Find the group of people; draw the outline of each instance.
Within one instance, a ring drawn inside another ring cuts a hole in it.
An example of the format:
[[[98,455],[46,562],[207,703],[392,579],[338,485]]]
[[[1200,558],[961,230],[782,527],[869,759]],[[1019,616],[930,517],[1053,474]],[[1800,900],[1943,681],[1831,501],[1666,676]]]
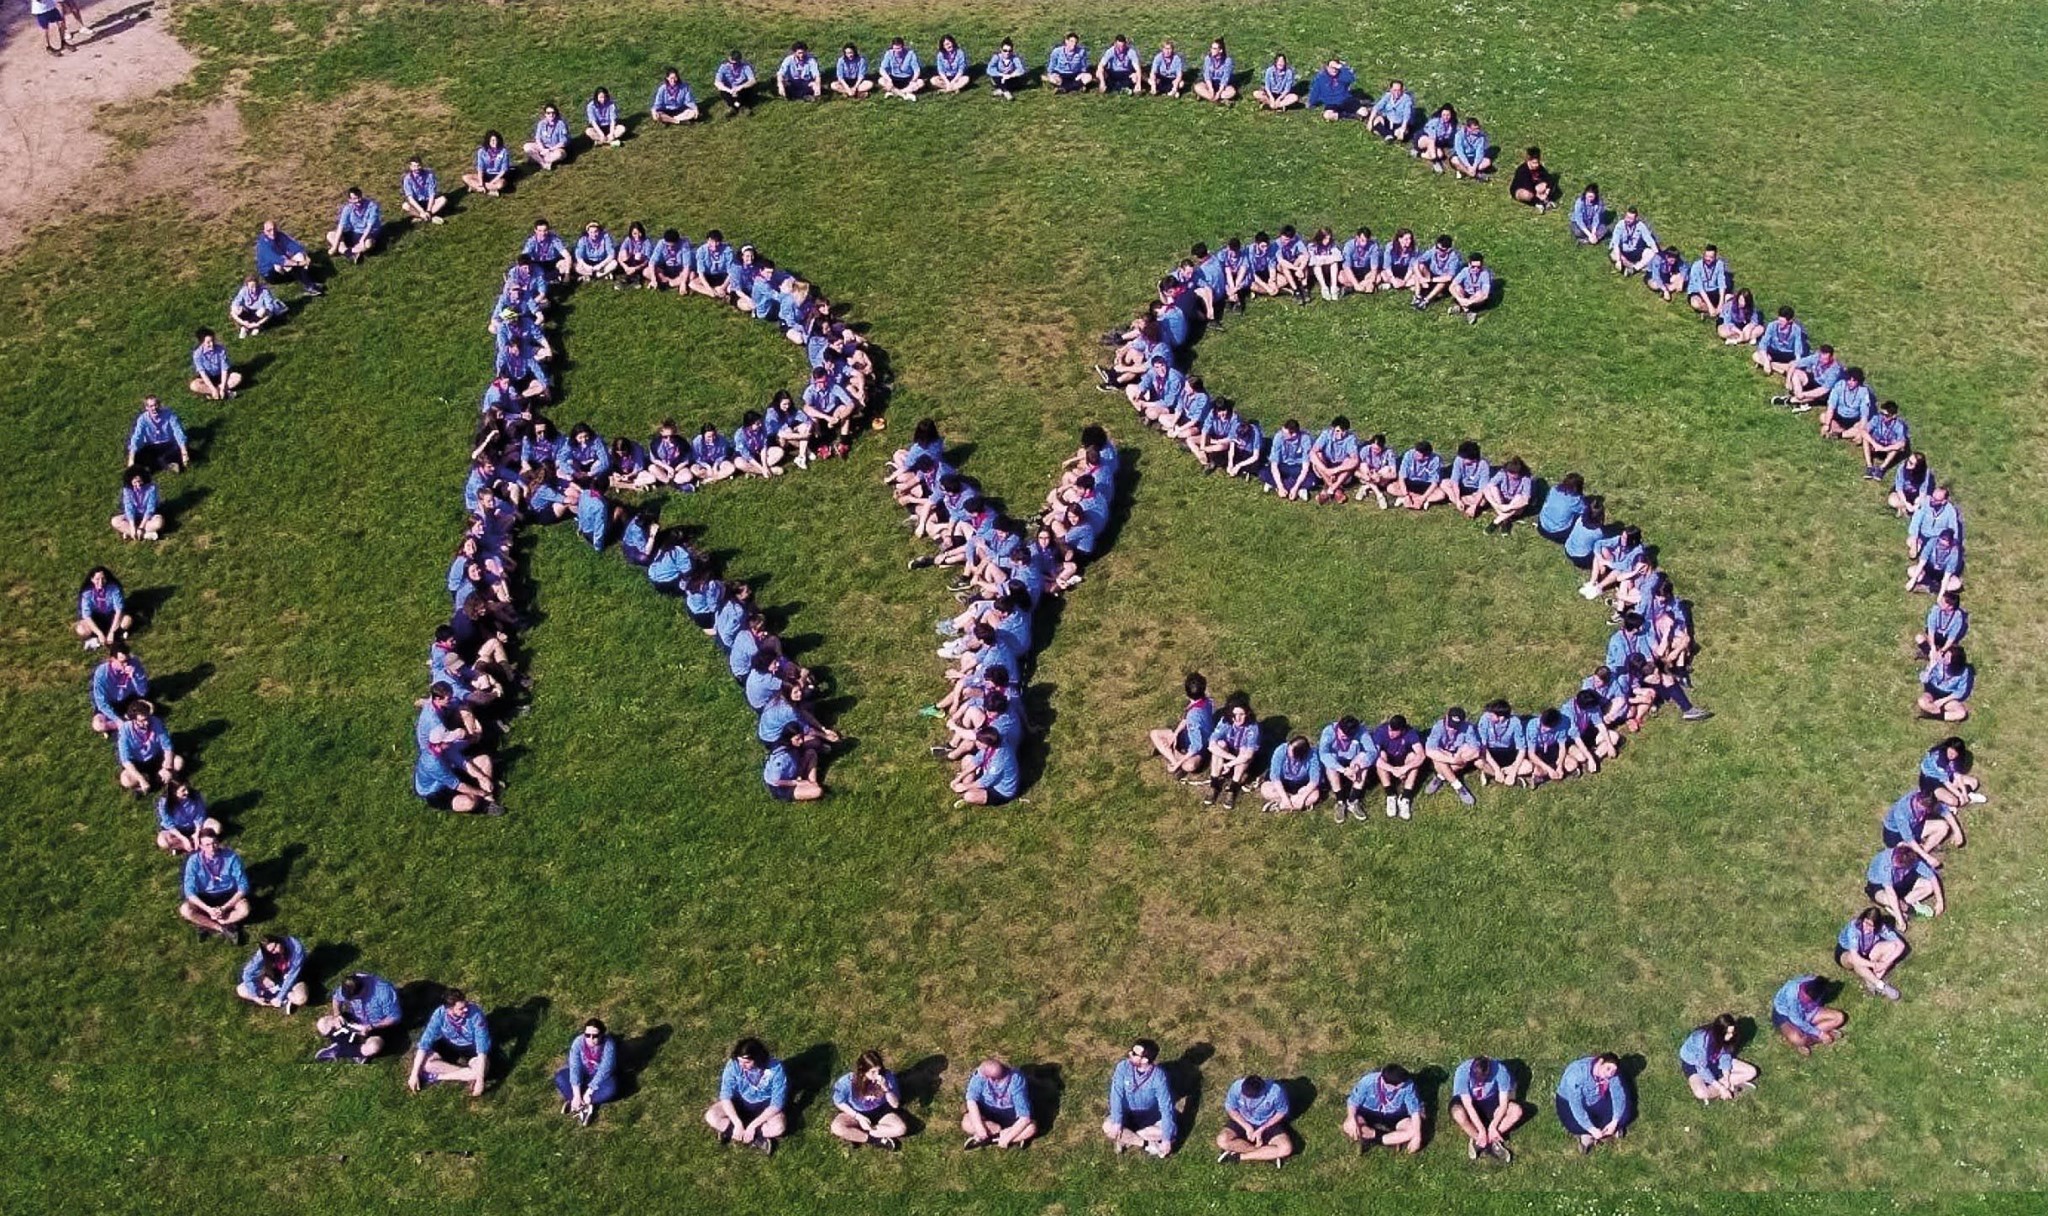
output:
[[[917,536],[933,542],[937,551],[911,559],[910,569],[941,567],[958,574],[951,587],[962,610],[937,621],[938,657],[948,661],[948,692],[921,712],[943,720],[946,738],[931,747],[932,754],[954,766],[955,806],[1004,806],[1018,797],[1022,783],[1020,750],[1029,726],[1025,695],[1037,639],[1036,614],[1047,596],[1060,596],[1083,580],[1083,568],[1099,549],[1114,506],[1122,457],[1104,429],[1092,423],[1082,429],[1080,447],[1066,460],[1039,513],[1020,521],[951,461],[934,420],[919,420],[908,446],[893,453],[884,480]]]
[[[438,629],[430,655],[430,686],[416,723],[415,793],[434,807],[460,813],[503,813],[490,748],[515,695],[528,684],[510,658],[521,616],[515,597],[513,539],[519,524],[568,522],[597,551],[613,546],[663,594],[679,599],[694,623],[717,642],[757,721],[757,737],[766,753],[762,778],[773,798],[808,802],[822,797],[821,761],[839,737],[811,711],[818,683],[774,634],[746,584],[718,578],[680,529],[661,527],[658,507],[632,500],[663,487],[686,493],[729,479],[778,477],[848,453],[852,436],[882,392],[872,351],[811,284],[713,229],[698,243],[670,228],[655,242],[636,221],[621,242],[594,221],[572,245],[543,218],[535,222],[493,305],[487,327],[496,345],[492,378],[484,393],[464,498],[469,520],[446,578],[453,615]],[[542,410],[559,396],[550,367],[557,353],[545,327],[551,310],[574,284],[602,282],[711,299],[776,327],[806,354],[810,377],[798,394],[780,390],[761,411],[749,410],[729,435],[708,422],[688,433],[666,418],[644,445],[624,435],[608,440],[582,421],[561,432]]]

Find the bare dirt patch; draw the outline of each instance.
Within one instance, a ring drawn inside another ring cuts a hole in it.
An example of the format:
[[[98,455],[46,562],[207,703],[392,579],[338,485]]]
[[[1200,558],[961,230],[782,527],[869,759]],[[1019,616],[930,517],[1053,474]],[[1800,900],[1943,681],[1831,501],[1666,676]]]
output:
[[[36,228],[73,210],[72,201],[90,188],[95,172],[106,164],[114,141],[90,126],[96,107],[155,95],[187,78],[197,61],[169,32],[162,5],[86,1],[81,5],[93,36],[61,56],[51,56],[23,6],[10,5],[0,35],[0,141],[10,166],[6,187],[0,190],[0,252],[13,248]]]

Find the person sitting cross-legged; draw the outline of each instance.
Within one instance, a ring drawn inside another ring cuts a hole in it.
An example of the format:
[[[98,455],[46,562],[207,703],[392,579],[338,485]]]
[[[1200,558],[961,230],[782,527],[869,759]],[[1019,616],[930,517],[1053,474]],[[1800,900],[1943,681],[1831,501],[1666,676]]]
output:
[[[466,1083],[472,1096],[481,1096],[486,1083],[492,1040],[484,1009],[470,1002],[462,989],[450,988],[430,1016],[420,1036],[407,1081],[408,1089],[416,1092],[426,1085],[441,1082]]]
[[[1217,1137],[1218,1163],[1249,1162],[1272,1162],[1276,1168],[1296,1151],[1296,1141],[1287,1128],[1290,1111],[1289,1098],[1283,1086],[1276,1080],[1250,1073],[1231,1084],[1224,1101],[1224,1127]]]

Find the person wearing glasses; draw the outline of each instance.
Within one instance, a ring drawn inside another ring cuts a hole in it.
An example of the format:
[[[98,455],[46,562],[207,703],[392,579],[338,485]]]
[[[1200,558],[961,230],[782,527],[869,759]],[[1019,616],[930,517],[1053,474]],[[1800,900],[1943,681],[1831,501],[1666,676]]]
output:
[[[1166,1075],[1158,1065],[1159,1045],[1150,1038],[1136,1039],[1125,1057],[1114,1068],[1109,1089],[1109,1113],[1101,1129],[1119,1154],[1137,1148],[1160,1160],[1172,1153],[1177,1135],[1175,1106]]]
[[[561,1114],[575,1118],[581,1126],[588,1126],[595,1116],[597,1107],[617,1097],[616,1067],[617,1041],[608,1031],[602,1020],[592,1018],[585,1022],[578,1036],[569,1046],[566,1064],[554,1074],[554,1084],[563,1099]]]
[[[833,1086],[832,1099],[836,1112],[830,1124],[830,1131],[836,1138],[855,1146],[869,1144],[890,1151],[900,1151],[902,1138],[907,1134],[907,1125],[900,1111],[902,1100],[897,1077],[886,1066],[879,1050],[869,1049],[859,1055],[852,1070],[839,1077]]]

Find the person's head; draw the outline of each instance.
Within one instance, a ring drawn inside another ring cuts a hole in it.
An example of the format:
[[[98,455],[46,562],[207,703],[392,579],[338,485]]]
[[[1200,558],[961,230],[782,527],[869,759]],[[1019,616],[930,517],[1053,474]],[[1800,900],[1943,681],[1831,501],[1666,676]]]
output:
[[[1710,1042],[1719,1046],[1733,1046],[1739,1035],[1739,1027],[1736,1017],[1729,1013],[1722,1013],[1700,1027],[1706,1034]]]
[[[1078,34],[1070,30],[1063,36],[1062,44],[1066,49],[1071,50],[1078,48],[1080,41]]]
[[[1528,146],[1525,151],[1525,164],[1533,170],[1541,168],[1541,157],[1540,148],[1536,146]]]
[[[1455,247],[1451,236],[1446,233],[1438,235],[1434,242],[1435,249],[1442,251],[1450,251]]]
[[[504,143],[502,135],[495,129],[487,131],[484,137],[484,146],[488,149],[494,151],[503,147]]]
[[[1484,269],[1485,263],[1483,255],[1475,252],[1468,256],[1468,266],[1475,271]]]
[[[1385,725],[1391,734],[1403,734],[1409,731],[1410,727],[1408,721],[1404,715],[1396,713],[1387,719]]]
[[[1287,745],[1288,753],[1297,760],[1305,759],[1312,753],[1314,744],[1305,735],[1297,734],[1290,739]]]
[[[1113,39],[1113,47],[1120,52],[1129,50],[1129,39],[1124,33],[1117,33]]]
[[[714,228],[707,231],[705,238],[705,243],[715,247],[723,245],[724,240],[722,230]]]
[[[1708,244],[1703,247],[1702,254],[1702,260],[1710,265],[1718,259],[1718,251],[1716,245]]]
[[[262,222],[260,230],[265,237],[275,237],[279,231],[277,223],[273,220],[267,219]]]
[[[1440,107],[1437,113],[1437,117],[1445,123],[1455,123],[1456,119],[1455,108],[1447,104]]]
[[[1945,505],[1950,499],[1950,487],[1944,483],[1935,486],[1930,493],[1931,500],[1936,506]]]
[[[1469,461],[1475,461],[1481,459],[1482,454],[1480,446],[1475,440],[1467,439],[1460,442],[1457,447],[1456,454],[1459,459]]]
[[[859,58],[859,52],[856,45],[849,42],[842,47],[842,58],[850,62]]]
[[[1227,46],[1225,40],[1219,38],[1211,41],[1209,53],[1213,58],[1220,60],[1228,55]]]
[[[1008,694],[1003,691],[993,689],[984,693],[982,698],[984,711],[991,717],[999,717],[1008,712],[1011,702]]]
[[[1256,1102],[1265,1095],[1269,1087],[1269,1082],[1262,1076],[1255,1074],[1249,1074],[1239,1079],[1238,1085],[1241,1096],[1248,1101]]]
[[[1388,86],[1387,91],[1392,97],[1399,98],[1405,93],[1405,85],[1403,81],[1396,79],[1390,81]]]
[[[941,36],[939,43],[939,49],[943,52],[950,54],[958,51],[959,47],[955,37],[949,33]]]
[[[1406,1068],[1397,1063],[1390,1063],[1383,1066],[1380,1072],[1380,1081],[1383,1086],[1395,1088],[1408,1084],[1411,1079],[1411,1075]]]
[[[1944,608],[1951,610],[1959,609],[1961,604],[1960,592],[1955,590],[1948,590],[1941,593],[1938,600]]]
[[[801,62],[808,54],[807,44],[801,41],[792,42],[790,54]]]
[[[740,65],[743,61],[742,53],[739,49],[735,48],[729,50],[726,57],[727,63],[734,65]]]
[[[978,729],[975,735],[975,742],[978,747],[985,749],[994,749],[999,747],[1002,741],[1000,733],[993,727],[985,725]]]
[[[1235,724],[1242,724],[1250,720],[1251,714],[1248,695],[1242,692],[1234,692],[1227,698],[1225,706],[1225,717]]]
[[[1162,42],[1160,53],[1166,58],[1171,59],[1175,52],[1176,48],[1175,44],[1172,40],[1167,40]]]
[[[143,403],[143,411],[153,419],[160,415],[162,407],[161,399],[153,394],[145,396]]]
[[[201,855],[210,860],[216,855],[219,845],[217,832],[210,828],[201,828],[196,837],[196,847]]]
[[[1640,217],[1638,208],[1633,205],[1625,209],[1623,218],[1625,222],[1632,224],[1638,222]]]
[[[1432,443],[1426,439],[1417,441],[1413,450],[1419,455],[1426,458],[1434,455]]]
[[[1583,199],[1589,203],[1597,203],[1600,198],[1600,192],[1597,183],[1589,182],[1582,192]]]
[[[1504,699],[1495,699],[1488,702],[1484,707],[1484,713],[1489,716],[1496,717],[1505,717],[1511,714],[1511,703]]]
[[[980,1062],[977,1068],[978,1074],[990,1081],[999,1081],[1007,1077],[1011,1070],[1009,1065],[998,1057],[989,1057]]]
[[[999,45],[999,52],[1005,56],[1009,56],[1014,54],[1014,45],[1011,39],[1005,38]]]
[[[1860,929],[1865,932],[1879,932],[1893,927],[1892,917],[1888,912],[1873,905],[1865,907],[1857,916],[1856,920]]]
[[[1481,125],[1478,119],[1474,116],[1468,115],[1464,120],[1463,127],[1468,132],[1476,132],[1481,129]]]
[[[470,1005],[465,991],[459,988],[449,988],[443,995],[442,1004],[449,1014],[458,1018],[466,1016],[470,1009]]]
[[[263,937],[259,944],[259,949],[266,957],[273,958],[282,957],[288,953],[288,943],[285,937],[274,934],[268,934]]]
[[[762,1041],[754,1037],[744,1037],[736,1043],[730,1054],[730,1058],[745,1068],[762,1068],[771,1061],[770,1052]]]
[[[452,698],[453,694],[452,686],[444,681],[435,681],[430,688],[430,701],[436,708],[445,707]],[[482,569],[478,566],[479,577]]]
[[[605,105],[610,103],[611,96],[607,87],[603,86],[598,86],[594,91],[592,100],[599,105]]]
[[[1348,434],[1351,426],[1350,421],[1347,416],[1341,414],[1333,417],[1330,425],[1332,431],[1339,435]]]
[[[880,1083],[886,1070],[883,1054],[878,1050],[871,1048],[860,1053],[852,1070],[857,1080],[866,1080]]]
[[[1141,1076],[1147,1074],[1156,1065],[1159,1054],[1159,1046],[1156,1041],[1149,1038],[1140,1038],[1134,1041],[1128,1052],[1128,1058],[1134,1070]]]
[[[601,1019],[592,1018],[585,1021],[582,1028],[581,1037],[587,1043],[594,1045],[602,1043],[607,1034],[607,1027]]]
[[[139,727],[147,724],[156,712],[152,702],[141,696],[130,701],[123,714],[127,721]]]
[[[543,119],[547,121],[558,121],[560,117],[560,113],[558,107],[551,102],[544,105],[542,112]]]
[[[1602,1052],[1593,1057],[1592,1070],[1594,1077],[1603,1080],[1608,1080],[1618,1075],[1620,1071],[1620,1059],[1611,1052]]]
[[[342,980],[338,987],[339,994],[344,1000],[353,1001],[361,999],[369,989],[369,983],[362,973],[351,973]]]
[[[117,586],[118,582],[109,568],[101,565],[90,568],[85,581],[85,586],[93,589],[101,589],[111,586]]]

